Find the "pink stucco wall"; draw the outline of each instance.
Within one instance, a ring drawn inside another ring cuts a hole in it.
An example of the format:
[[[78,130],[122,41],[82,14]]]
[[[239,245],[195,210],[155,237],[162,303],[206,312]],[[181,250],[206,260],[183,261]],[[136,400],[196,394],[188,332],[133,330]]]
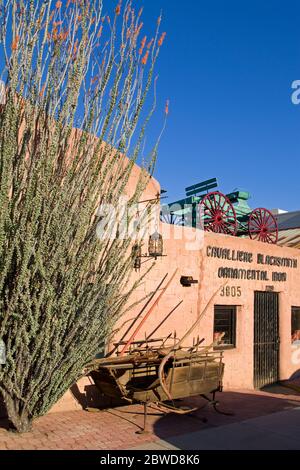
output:
[[[213,340],[214,305],[238,305],[236,337],[236,348],[224,352],[225,368],[224,387],[232,389],[253,389],[253,381],[254,291],[265,291],[267,286],[273,286],[275,292],[279,292],[280,304],[279,310],[280,326],[280,379],[287,379],[300,368],[300,360],[298,365],[293,363],[293,349],[291,343],[291,306],[300,306],[300,250],[293,249],[260,243],[245,239],[208,233],[202,234],[197,242],[193,242],[196,232],[192,229],[177,227],[168,227],[161,225],[161,231],[167,233],[170,229],[170,238],[164,240],[164,252],[166,257],[159,259],[136,292],[134,298],[141,298],[155,288],[166,273],[170,276],[178,269],[176,277],[168,290],[154,310],[151,316],[144,325],[137,339],[143,338],[155,328],[163,318],[182,299],[183,303],[166,324],[156,333],[155,337],[166,336],[175,330],[178,337],[182,336],[195,321],[218,288],[227,281],[218,277],[218,267],[226,267],[268,270],[270,279],[273,271],[287,272],[287,282],[228,280],[228,286],[239,286],[241,290],[241,298],[223,297],[220,292],[216,295],[200,324],[192,335],[205,338],[205,344],[211,344]],[[250,264],[236,261],[226,261],[206,256],[208,246],[238,250],[252,253],[254,262]],[[292,258],[298,261],[298,269],[267,266],[263,267],[256,262],[257,254]],[[54,407],[53,411],[72,408],[72,400],[76,408],[74,399],[68,394]],[[181,275],[199,280],[199,284],[188,288],[181,287],[180,281]],[[79,384],[83,394],[87,383],[87,378]],[[147,263],[135,277],[139,276],[147,266]],[[132,318],[135,312],[128,312],[128,318]],[[123,336],[121,330],[117,337]],[[135,310],[137,314],[141,306]]]
[[[265,291],[267,287],[273,286],[275,292],[279,293],[280,304],[279,309],[280,335],[280,379],[287,379],[300,367],[292,362],[293,349],[291,343],[291,306],[300,306],[300,250],[293,249],[266,244],[245,239],[208,233],[203,234],[203,240],[199,242],[199,249],[189,250],[190,237],[178,240],[181,231],[181,227],[171,227],[171,240],[165,240],[165,251],[166,257],[158,260],[142,286],[137,290],[136,295],[142,295],[152,290],[166,273],[172,274],[177,267],[178,271],[176,278],[140,332],[140,338],[144,337],[146,333],[150,333],[169,311],[182,299],[183,303],[169,321],[162,326],[161,330],[157,333],[158,337],[167,335],[175,329],[178,336],[182,336],[195,321],[218,288],[225,284],[227,280],[218,278],[218,268],[223,267],[268,271],[269,281],[241,280],[228,280],[228,286],[238,286],[241,290],[241,297],[223,296],[220,291],[215,297],[200,324],[192,335],[205,338],[205,343],[210,344],[213,340],[214,305],[238,305],[236,336],[236,349],[225,351],[225,372],[224,385],[228,388],[253,388],[253,346],[254,324],[254,291]],[[242,262],[221,260],[207,256],[207,246],[226,248],[231,250],[249,252],[253,254],[253,261],[250,265]],[[257,265],[257,254],[288,258],[298,259],[298,269]],[[200,281],[198,285],[187,288],[182,287],[180,283],[181,276],[191,276]],[[271,278],[273,272],[287,272],[287,282],[273,282]],[[194,232],[190,229],[184,229],[184,232]]]

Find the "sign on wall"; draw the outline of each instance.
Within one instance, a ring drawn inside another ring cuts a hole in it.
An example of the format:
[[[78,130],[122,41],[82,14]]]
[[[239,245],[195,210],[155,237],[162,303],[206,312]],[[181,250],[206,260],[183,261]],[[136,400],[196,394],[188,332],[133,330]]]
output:
[[[224,261],[233,261],[236,263],[236,267],[221,266],[218,270],[218,277],[224,279],[229,279],[253,281],[287,282],[288,276],[287,272],[282,270],[281,268],[294,270],[298,268],[298,260],[294,258],[289,258],[274,256],[270,256],[259,253],[255,255],[251,252],[242,251],[219,247],[208,246],[206,250],[206,254],[208,258],[215,258]],[[246,267],[240,268],[237,264],[242,263],[245,265],[249,264],[249,269]],[[261,265],[261,269],[253,269],[253,264]],[[275,271],[270,271],[268,267],[275,267],[279,269]]]

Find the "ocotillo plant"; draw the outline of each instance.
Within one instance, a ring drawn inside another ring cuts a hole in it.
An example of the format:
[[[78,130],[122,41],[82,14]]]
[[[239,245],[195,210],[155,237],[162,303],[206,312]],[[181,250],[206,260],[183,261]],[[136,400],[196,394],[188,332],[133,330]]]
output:
[[[138,202],[151,176],[156,157],[159,137],[145,158],[143,153],[146,128],[155,108],[155,91],[154,69],[165,35],[159,32],[161,17],[154,28],[153,39],[147,39],[142,33],[141,11],[136,11],[131,1],[116,3],[110,16],[104,14],[102,0],[74,0],[66,2],[46,0],[0,0],[0,57],[4,57],[2,79],[5,84],[4,104],[0,105],[0,336],[6,347],[6,365],[0,365],[0,390],[11,421],[18,432],[25,432],[30,429],[33,419],[47,412],[80,376],[85,365],[98,353],[129,300],[136,283],[128,282],[133,268],[129,238],[118,237],[118,225],[115,238],[96,236],[99,223],[98,207],[107,203],[115,206],[126,191],[135,162],[142,157],[144,166],[130,196],[129,207]],[[101,229],[108,234],[111,228],[109,223]],[[148,104],[149,90],[154,97]]]

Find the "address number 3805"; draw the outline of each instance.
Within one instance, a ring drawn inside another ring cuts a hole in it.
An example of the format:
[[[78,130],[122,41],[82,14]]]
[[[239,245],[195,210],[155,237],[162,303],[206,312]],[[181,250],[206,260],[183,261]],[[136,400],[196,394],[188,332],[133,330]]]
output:
[[[220,295],[222,297],[229,297],[240,298],[242,294],[242,291],[240,286],[226,286],[222,288]]]

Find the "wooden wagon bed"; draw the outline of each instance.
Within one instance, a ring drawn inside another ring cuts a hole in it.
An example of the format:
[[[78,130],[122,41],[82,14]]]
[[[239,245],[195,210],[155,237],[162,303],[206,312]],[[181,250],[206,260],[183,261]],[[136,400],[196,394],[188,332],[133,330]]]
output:
[[[159,352],[143,355],[133,355],[108,361],[104,360],[95,361],[95,369],[90,374],[99,390],[107,396],[132,402],[161,402],[211,393],[221,390],[224,367],[222,360],[222,352],[199,353],[189,354],[181,350],[174,353],[174,357],[170,358],[165,364],[163,372],[160,373],[160,366],[165,356]]]
[[[189,409],[185,411],[175,406],[174,401],[190,397],[202,396],[215,405],[215,393],[222,391],[222,383],[224,370],[223,353],[198,347],[194,350],[181,348],[177,349],[169,348],[162,348],[153,345],[148,349],[139,348],[131,351],[126,355],[96,360],[88,366],[90,375],[99,391],[106,396],[132,404],[137,403],[145,404],[145,417],[147,413],[146,408],[148,404],[154,404],[164,409],[182,414],[194,411],[196,409]],[[207,397],[212,393],[212,398]]]
[[[175,406],[175,400],[191,397],[201,396],[205,398],[216,407],[215,394],[222,390],[222,385],[224,370],[223,351],[215,351],[216,342],[206,347],[201,347],[205,339],[194,338],[191,348],[186,346],[192,333],[199,324],[220,288],[214,294],[204,309],[182,338],[178,340],[176,333],[170,334],[167,338],[151,339],[154,332],[149,335],[142,341],[134,341],[136,336],[160,299],[177,274],[176,270],[150,309],[144,316],[140,323],[128,340],[124,339],[145,309],[136,317],[122,339],[105,358],[95,360],[86,367],[85,373],[90,375],[99,391],[108,397],[122,400],[126,403],[144,403],[145,419],[144,428],[146,427],[147,405],[153,404],[181,414],[195,410],[189,409],[185,411]],[[150,299],[158,292],[167,276],[166,275]],[[170,317],[169,313],[155,330],[155,331]],[[208,397],[212,393],[212,398]]]

